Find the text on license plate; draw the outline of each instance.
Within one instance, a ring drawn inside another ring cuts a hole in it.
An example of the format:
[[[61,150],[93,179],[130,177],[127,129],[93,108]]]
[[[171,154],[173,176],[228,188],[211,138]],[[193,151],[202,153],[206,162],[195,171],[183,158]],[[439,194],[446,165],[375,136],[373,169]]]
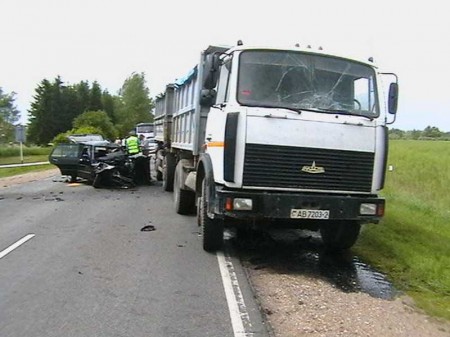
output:
[[[290,217],[292,218],[313,219],[329,219],[329,210],[318,210],[298,209],[291,209]]]

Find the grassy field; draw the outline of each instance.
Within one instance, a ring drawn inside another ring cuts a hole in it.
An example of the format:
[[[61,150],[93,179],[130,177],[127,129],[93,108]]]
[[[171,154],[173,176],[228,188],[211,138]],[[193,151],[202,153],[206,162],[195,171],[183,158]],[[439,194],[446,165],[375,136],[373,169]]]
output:
[[[48,156],[52,148],[30,147],[23,147],[23,162],[26,163],[40,162],[44,162],[48,161]],[[0,165],[11,164],[17,164],[21,163],[20,150],[18,146],[9,146],[5,147],[0,147]],[[33,171],[49,169],[56,167],[53,165],[41,165],[39,166],[22,167],[12,168],[0,168],[0,177],[6,177],[29,172]]]
[[[30,166],[25,167],[7,168],[0,168],[0,178],[8,177],[26,173],[30,172],[34,172],[52,169],[56,168],[57,167],[51,164],[46,164],[48,165]]]
[[[394,285],[414,298],[418,306],[430,314],[450,320],[450,195],[449,191],[450,181],[450,142],[428,141],[400,141],[391,141],[388,164],[395,168],[387,173],[386,184],[383,194],[386,199],[386,216],[380,224],[365,226],[354,249],[358,255],[388,275]]]
[[[23,162],[26,163],[48,161],[48,156],[52,148],[48,147],[43,148],[41,147],[27,147],[23,146]],[[21,163],[20,148],[19,146],[0,146],[0,165],[9,164],[16,164]]]
[[[23,162],[26,163],[40,162],[44,162],[48,161],[48,155],[29,155],[25,156],[24,154],[23,158]],[[21,163],[21,159],[20,156],[16,156],[12,157],[0,157],[0,165],[11,164],[17,164]]]
[[[23,155],[25,156],[46,155],[48,156],[52,149],[51,147],[28,147],[24,146],[22,150],[23,150]],[[0,146],[0,160],[1,158],[12,157],[18,157],[20,162],[20,147],[16,145],[12,146]]]

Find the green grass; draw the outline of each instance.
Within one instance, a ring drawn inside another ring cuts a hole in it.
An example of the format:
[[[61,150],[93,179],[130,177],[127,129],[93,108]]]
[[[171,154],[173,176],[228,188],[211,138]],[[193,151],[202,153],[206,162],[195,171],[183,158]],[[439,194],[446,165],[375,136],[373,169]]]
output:
[[[40,162],[44,162],[48,161],[48,155],[28,155],[23,157],[23,162],[26,163]],[[20,164],[21,160],[20,156],[15,156],[13,157],[0,157],[0,165],[11,164]]]
[[[22,150],[24,156],[45,155],[49,155],[52,149],[51,147],[29,147],[23,146]],[[20,148],[17,144],[12,146],[0,146],[0,158],[7,157],[19,157],[20,159]]]
[[[29,166],[24,167],[8,168],[0,168],[0,178],[8,177],[16,175],[23,174],[31,172],[34,172],[52,169],[56,168],[57,167],[51,164],[45,164],[47,165]]]
[[[404,291],[416,300],[417,305],[430,314],[450,320],[450,195],[449,191],[450,181],[450,142],[422,141],[391,141],[388,165],[394,165],[394,170],[387,173],[385,190],[383,194],[386,198],[386,216],[379,225],[365,225],[357,244],[354,248],[357,254],[387,274],[396,287]]]
[[[23,146],[23,162],[26,163],[40,162],[44,162],[48,161],[48,156],[52,148],[48,147],[44,148],[40,147],[27,147]],[[0,165],[13,164],[21,164],[20,150],[20,146],[0,146]],[[40,165],[38,166],[32,166],[12,168],[0,168],[0,178],[5,177],[21,174],[34,171],[40,171],[48,169],[55,168],[55,166],[51,165]]]

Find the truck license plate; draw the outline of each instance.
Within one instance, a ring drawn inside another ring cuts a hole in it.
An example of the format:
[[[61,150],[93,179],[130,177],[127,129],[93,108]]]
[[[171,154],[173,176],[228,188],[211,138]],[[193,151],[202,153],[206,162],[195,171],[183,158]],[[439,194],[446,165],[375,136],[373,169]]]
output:
[[[296,219],[329,219],[329,210],[318,210],[298,209],[291,209],[290,217]]]

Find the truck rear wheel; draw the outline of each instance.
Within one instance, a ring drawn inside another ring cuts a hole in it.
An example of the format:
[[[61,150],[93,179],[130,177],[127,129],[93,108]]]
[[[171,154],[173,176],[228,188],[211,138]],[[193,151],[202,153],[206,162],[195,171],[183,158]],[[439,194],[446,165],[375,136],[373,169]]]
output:
[[[223,245],[223,219],[212,219],[208,217],[207,210],[208,207],[206,193],[206,179],[204,179],[202,183],[202,197],[199,198],[200,205],[199,210],[200,210],[199,219],[202,231],[203,249],[206,251],[215,251],[220,249]]]
[[[360,224],[356,221],[334,221],[336,222],[331,222],[321,225],[320,230],[322,240],[326,248],[332,250],[343,250],[348,249],[354,245],[359,235],[360,229]]]
[[[163,187],[164,191],[169,191],[167,192],[173,191],[174,176],[176,165],[176,160],[175,156],[171,153],[167,153],[163,160]]]
[[[195,209],[195,192],[188,190],[182,190],[183,184],[183,165],[190,162],[186,160],[180,160],[176,167],[174,179],[174,203],[176,212],[179,214],[185,215],[194,213]]]

